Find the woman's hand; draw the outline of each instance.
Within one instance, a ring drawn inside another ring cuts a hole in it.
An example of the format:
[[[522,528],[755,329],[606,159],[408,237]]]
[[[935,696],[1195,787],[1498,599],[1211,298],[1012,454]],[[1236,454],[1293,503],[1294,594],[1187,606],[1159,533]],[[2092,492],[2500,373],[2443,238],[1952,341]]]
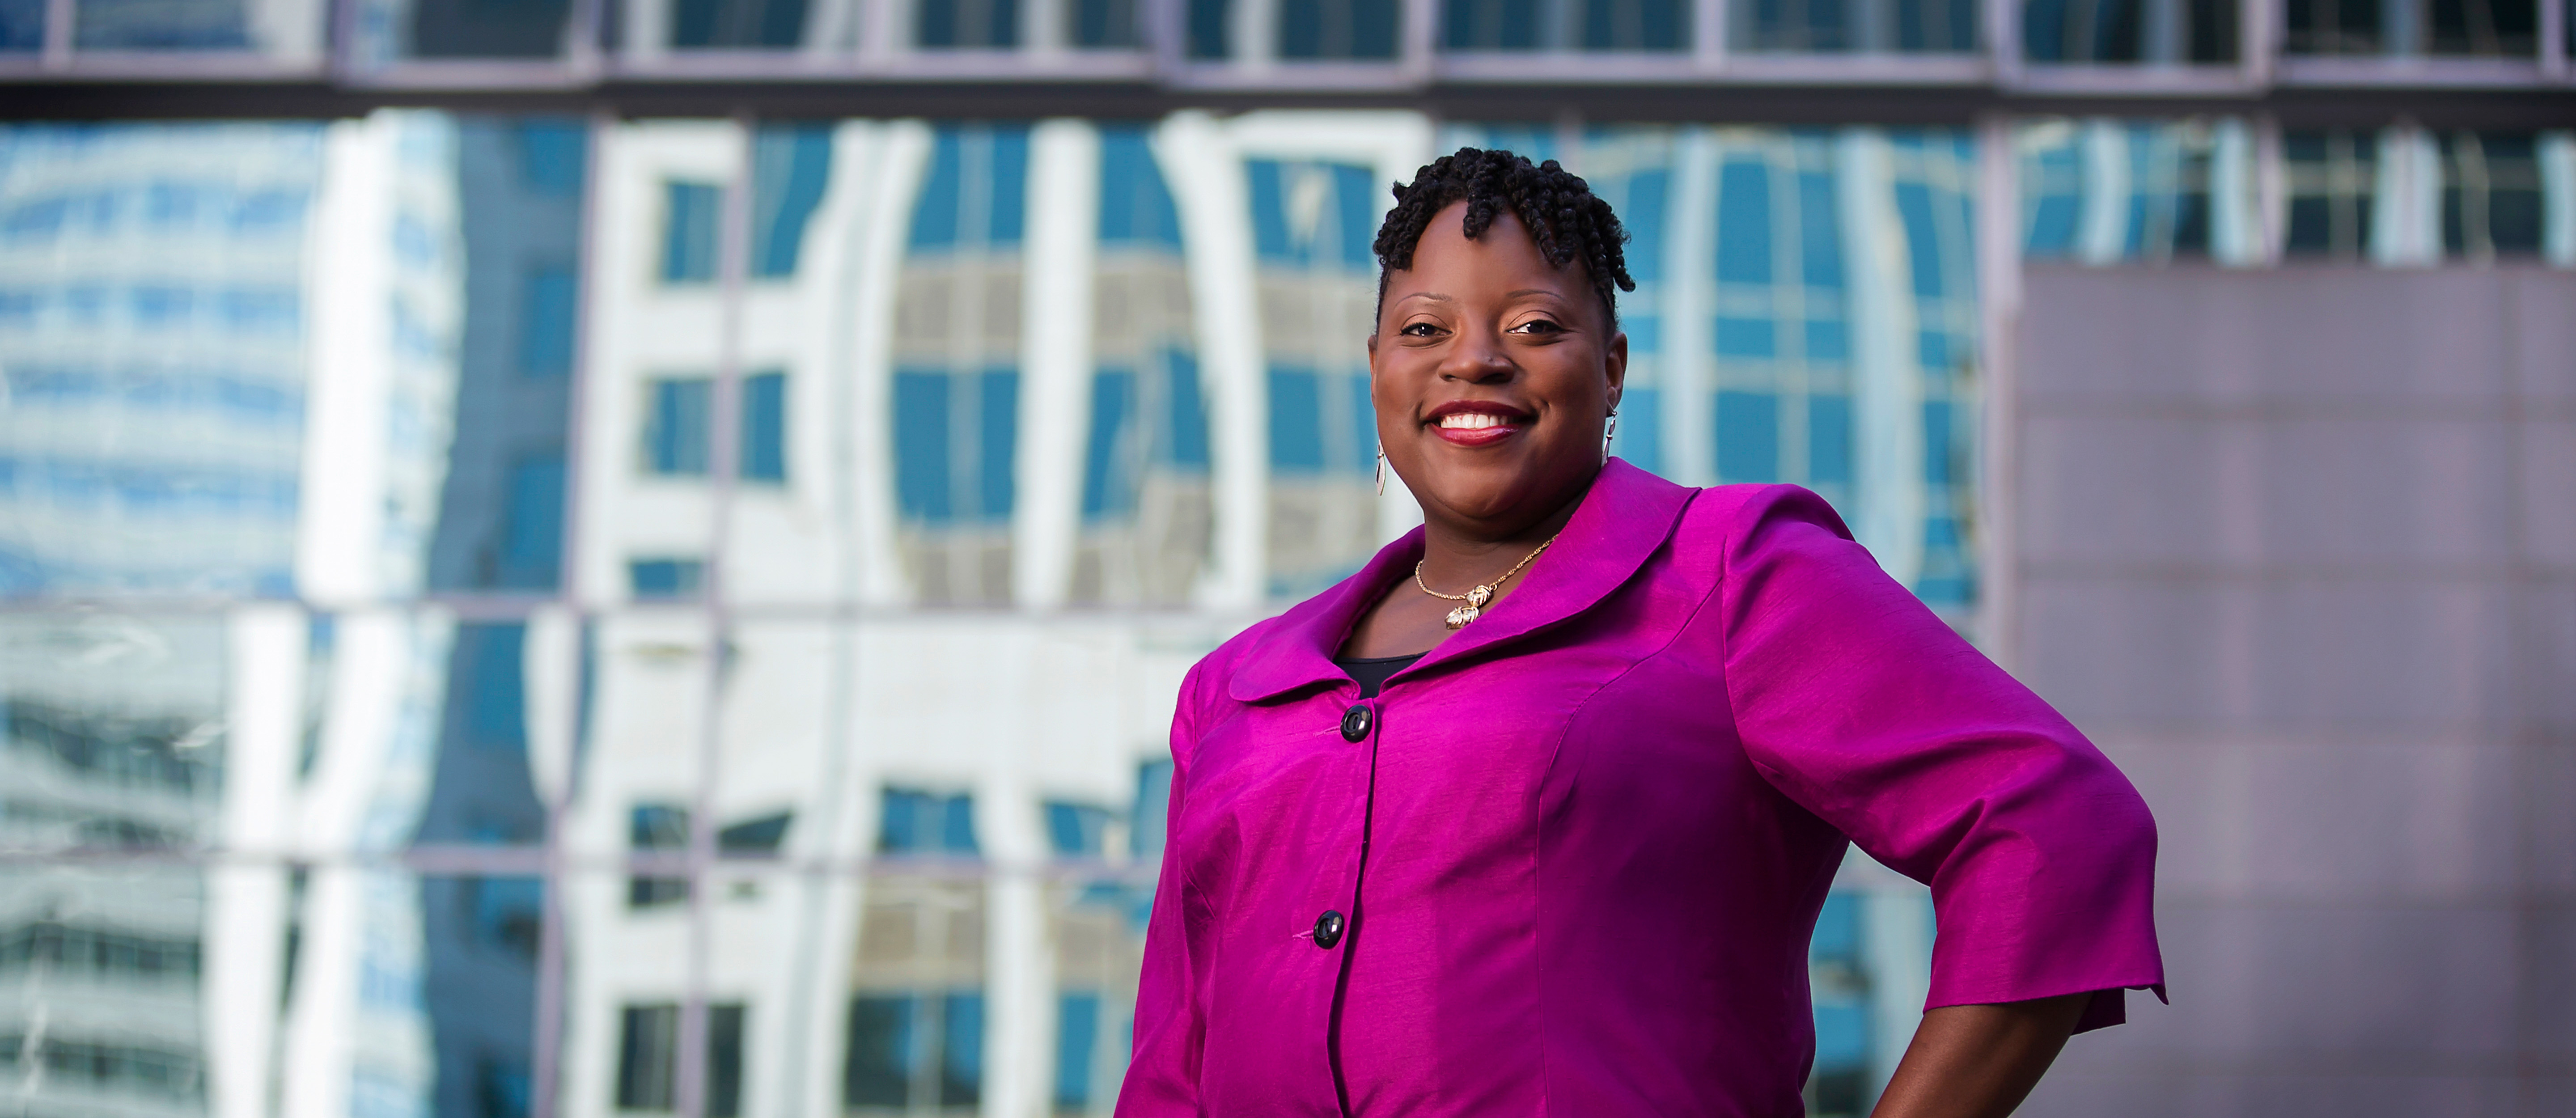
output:
[[[2023,1101],[2062,1048],[2092,995],[2085,993],[2015,1003],[1947,1006],[1928,1011],[1873,1112],[1873,1118],[2004,1118]]]

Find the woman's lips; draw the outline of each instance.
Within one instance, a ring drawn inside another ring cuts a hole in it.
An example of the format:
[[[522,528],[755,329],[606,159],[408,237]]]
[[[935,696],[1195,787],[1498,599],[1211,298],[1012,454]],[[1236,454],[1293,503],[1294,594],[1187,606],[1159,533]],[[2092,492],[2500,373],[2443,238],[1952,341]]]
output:
[[[1524,430],[1524,421],[1518,417],[1479,412],[1455,412],[1438,417],[1432,427],[1440,437],[1454,445],[1469,447],[1488,446],[1510,438]]]

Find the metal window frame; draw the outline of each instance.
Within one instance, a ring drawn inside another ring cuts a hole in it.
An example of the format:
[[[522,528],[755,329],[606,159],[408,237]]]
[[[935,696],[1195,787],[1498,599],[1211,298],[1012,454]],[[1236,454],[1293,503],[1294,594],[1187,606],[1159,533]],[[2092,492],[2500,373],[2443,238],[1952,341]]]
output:
[[[1184,57],[1188,0],[1138,0],[1139,46],[1083,50],[1064,43],[1060,19],[1035,19],[1032,41],[1012,49],[924,49],[907,41],[912,0],[850,0],[851,41],[779,50],[640,50],[602,42],[613,0],[572,0],[561,55],[548,59],[366,59],[356,0],[334,0],[325,8],[332,33],[320,59],[291,60],[243,51],[78,51],[78,0],[49,0],[42,50],[0,59],[0,84],[270,87],[291,103],[317,83],[335,93],[382,98],[447,95],[606,97],[686,92],[707,85],[853,87],[856,93],[904,86],[977,85],[996,95],[1026,89],[1031,105],[1044,104],[1048,85],[1097,86],[1169,99],[1195,95],[1348,96],[1421,94],[1486,86],[1951,88],[1987,90],[2009,98],[2250,99],[2281,90],[2487,91],[2576,89],[2567,53],[2565,0],[2539,0],[2538,54],[2532,59],[2304,56],[2285,54],[2286,0],[2240,0],[2237,62],[2207,65],[2034,63],[2022,55],[2020,27],[2025,0],[1980,0],[1981,51],[1958,53],[1746,53],[1730,44],[1732,0],[1691,0],[1691,41],[1683,51],[1448,51],[1437,43],[1442,0],[1401,0],[1398,57],[1384,61],[1285,60],[1268,56],[1268,35],[1239,28],[1240,48],[1263,53],[1211,61]],[[1271,8],[1270,0],[1238,0],[1250,19]],[[1067,0],[1049,0],[1038,14],[1050,13]]]

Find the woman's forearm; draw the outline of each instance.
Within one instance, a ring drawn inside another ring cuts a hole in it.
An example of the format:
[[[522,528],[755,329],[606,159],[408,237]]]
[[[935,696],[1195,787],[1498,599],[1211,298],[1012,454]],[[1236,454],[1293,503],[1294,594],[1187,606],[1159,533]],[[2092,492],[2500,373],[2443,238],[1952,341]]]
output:
[[[2091,994],[2078,994],[2015,1003],[1947,1006],[1928,1011],[1873,1112],[1873,1118],[2002,1118],[2014,1110],[2039,1080],[2071,1034]]]

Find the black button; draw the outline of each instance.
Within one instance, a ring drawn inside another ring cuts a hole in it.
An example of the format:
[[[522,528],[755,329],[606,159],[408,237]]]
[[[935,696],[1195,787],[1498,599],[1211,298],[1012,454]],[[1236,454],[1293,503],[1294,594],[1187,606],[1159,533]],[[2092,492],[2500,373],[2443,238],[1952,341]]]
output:
[[[1348,708],[1341,721],[1340,732],[1347,741],[1355,743],[1359,742],[1368,736],[1373,719],[1373,712],[1366,704],[1357,704]]]
[[[1342,937],[1346,928],[1346,920],[1343,914],[1337,911],[1327,910],[1318,917],[1314,927],[1313,940],[1317,947],[1327,949],[1334,947]]]

